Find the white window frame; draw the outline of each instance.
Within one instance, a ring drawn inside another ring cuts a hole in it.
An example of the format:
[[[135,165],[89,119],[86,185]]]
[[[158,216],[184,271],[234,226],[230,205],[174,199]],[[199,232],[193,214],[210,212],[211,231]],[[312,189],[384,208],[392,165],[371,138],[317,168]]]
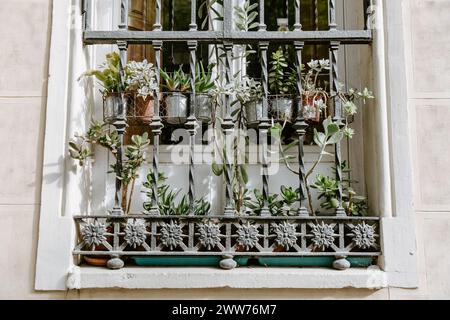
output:
[[[377,101],[375,130],[380,138],[373,157],[378,165],[375,173],[377,177],[378,211],[382,213],[381,230],[383,256],[379,258],[381,268],[353,269],[342,271],[321,269],[275,268],[261,270],[257,268],[236,269],[231,271],[213,270],[206,268],[137,268],[114,271],[103,269],[77,267],[71,253],[75,240],[75,230],[72,215],[87,207],[89,200],[80,188],[80,181],[95,181],[95,177],[86,177],[67,160],[67,142],[74,132],[83,132],[89,110],[76,107],[93,105],[85,96],[77,81],[78,76],[89,66],[93,56],[103,56],[107,48],[96,49],[82,46],[80,0],[58,0],[53,3],[53,10],[45,141],[38,250],[36,266],[35,290],[59,290],[106,287],[139,288],[193,288],[222,287],[245,288],[341,288],[345,287],[366,288],[396,287],[413,288],[418,286],[417,251],[414,222],[412,167],[409,120],[408,113],[407,71],[405,59],[408,48],[404,33],[403,1],[375,0],[379,29],[374,32],[373,52]],[[117,17],[110,16],[111,25],[117,25]]]

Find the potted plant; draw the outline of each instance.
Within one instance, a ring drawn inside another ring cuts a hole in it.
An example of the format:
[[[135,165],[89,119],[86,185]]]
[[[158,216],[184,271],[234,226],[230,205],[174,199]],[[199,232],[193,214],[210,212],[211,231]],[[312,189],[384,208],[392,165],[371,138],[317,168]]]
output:
[[[176,125],[183,124],[186,122],[188,114],[188,100],[186,93],[190,86],[190,78],[182,69],[182,65],[180,68],[171,74],[161,69],[161,75],[164,81],[163,86],[167,91],[164,98],[167,123]]]
[[[124,86],[121,85],[120,72],[120,57],[118,53],[113,52],[106,55],[106,61],[102,64],[98,70],[88,70],[80,77],[95,77],[100,83],[102,87],[101,94],[102,92],[104,103],[104,122],[111,124],[119,117],[126,118],[127,114],[131,117],[139,118],[146,122],[151,121],[154,112],[153,99],[153,95],[157,87],[155,71],[153,65],[145,60],[141,62],[131,61],[124,67]]]
[[[196,79],[195,83],[196,93],[196,97],[194,111],[195,109],[195,115],[197,119],[204,123],[210,123],[212,118],[213,106],[213,97],[211,93],[215,88],[215,84],[212,78],[212,71],[213,65],[209,65],[206,71],[203,66],[200,62],[196,67]]]
[[[269,111],[272,117],[273,118],[278,121],[285,121],[290,122],[294,115],[293,93],[295,92],[296,76],[295,70],[289,67],[288,63],[285,57],[283,49],[280,47],[278,50],[272,53],[271,67],[269,74],[269,87],[271,95],[269,98]]]
[[[324,116],[327,117],[326,111],[329,94],[324,89],[319,86],[319,77],[323,71],[330,70],[330,64],[329,60],[321,59],[323,60],[311,60],[307,65],[309,68],[308,72],[302,77],[302,85],[303,91],[300,99],[302,106],[303,119],[315,122],[320,122],[321,113],[324,112]],[[302,70],[304,70],[306,66],[302,65]]]
[[[103,118],[106,123],[112,123],[119,117],[125,118],[126,114],[126,105],[123,105],[122,96],[119,92],[122,92],[126,98],[131,97],[124,87],[121,86],[120,75],[120,56],[115,51],[106,55],[106,61],[102,64],[98,70],[89,70],[83,73],[81,77],[94,77],[98,80],[102,87],[101,94],[102,92],[104,103]]]
[[[143,62],[130,61],[125,69],[126,73],[126,83],[128,90],[136,93],[136,95],[133,106],[134,106],[134,112],[129,113],[129,117],[136,118],[145,123],[149,123],[152,119],[154,115],[154,94],[158,88],[158,84],[156,80],[156,72],[154,66],[146,60],[142,61]]]
[[[260,82],[248,77],[244,77],[241,85],[237,89],[237,97],[241,104],[245,108],[246,122],[248,127],[254,127],[258,125],[263,118],[265,113],[264,111],[262,86]]]

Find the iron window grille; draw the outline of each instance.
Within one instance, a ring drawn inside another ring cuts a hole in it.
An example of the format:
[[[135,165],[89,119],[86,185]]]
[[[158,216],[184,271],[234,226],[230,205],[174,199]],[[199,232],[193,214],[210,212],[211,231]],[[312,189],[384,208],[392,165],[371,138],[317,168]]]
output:
[[[116,269],[124,267],[123,256],[203,256],[218,257],[222,268],[230,269],[236,266],[238,257],[255,257],[288,256],[292,257],[327,256],[335,260],[333,266],[339,269],[350,268],[349,257],[378,257],[380,253],[378,217],[351,217],[346,215],[342,206],[342,187],[338,192],[339,207],[333,216],[314,216],[307,210],[305,202],[305,188],[304,141],[307,124],[300,111],[293,126],[300,142],[298,146],[299,191],[300,195],[298,212],[293,216],[276,217],[271,215],[268,207],[269,185],[267,146],[263,145],[262,168],[262,191],[264,204],[260,216],[244,216],[235,214],[232,201],[232,164],[229,160],[225,165],[225,211],[201,217],[194,215],[195,186],[196,172],[194,161],[194,149],[197,119],[192,109],[185,126],[190,135],[189,174],[189,214],[184,216],[165,216],[160,214],[157,192],[153,192],[151,210],[145,214],[124,215],[121,205],[121,180],[116,178],[114,206],[109,214],[94,216],[79,215],[74,217],[78,233],[77,244],[73,252],[77,256],[108,256],[108,268]],[[157,83],[160,84],[161,52],[164,41],[186,43],[188,48],[191,83],[191,103],[196,99],[194,80],[196,76],[197,51],[199,44],[219,44],[224,47],[225,77],[228,84],[232,82],[232,53],[235,45],[251,44],[259,48],[263,102],[267,106],[269,93],[268,56],[269,44],[274,43],[294,45],[298,79],[297,84],[298,92],[302,92],[301,72],[302,54],[305,44],[324,44],[329,47],[330,65],[330,90],[338,91],[338,52],[341,46],[347,44],[371,44],[373,32],[367,27],[363,30],[338,30],[336,20],[336,0],[328,0],[329,31],[302,31],[300,0],[294,0],[295,14],[294,30],[286,32],[267,31],[264,19],[264,0],[259,0],[259,23],[257,31],[239,32],[233,29],[233,1],[223,1],[223,29],[219,31],[200,31],[197,24],[197,0],[191,0],[191,21],[188,31],[164,31],[161,22],[161,0],[156,0],[155,10],[156,18],[152,31],[128,31],[128,0],[121,0],[120,23],[117,31],[94,31],[91,27],[92,1],[86,0],[83,4],[83,40],[85,45],[114,44],[118,46],[122,66],[127,63],[127,49],[130,44],[149,44],[154,48]],[[159,172],[160,136],[164,125],[160,115],[159,88],[155,94],[155,115],[149,125],[153,140],[152,170],[156,177]],[[235,127],[231,113],[231,98],[224,95],[225,114],[221,127],[226,138],[231,135]],[[113,123],[121,142],[117,157],[117,166],[121,165],[123,139],[127,123],[126,116],[118,117]],[[336,181],[343,182],[341,148],[339,141],[335,146]],[[258,126],[261,141],[267,141],[270,121],[266,113]],[[334,99],[334,121],[342,122],[340,100]],[[365,1],[365,9],[370,5],[370,1]],[[127,103],[122,93],[122,105]],[[274,250],[280,246],[285,250]],[[120,72],[123,78],[123,66]]]

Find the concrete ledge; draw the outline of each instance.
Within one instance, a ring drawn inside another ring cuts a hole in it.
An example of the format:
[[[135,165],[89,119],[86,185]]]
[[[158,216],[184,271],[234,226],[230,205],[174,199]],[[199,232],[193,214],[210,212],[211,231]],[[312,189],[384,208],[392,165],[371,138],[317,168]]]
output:
[[[198,267],[188,268],[182,267],[178,268],[170,267],[163,268],[159,267],[155,268],[129,267],[119,270],[109,270],[104,268],[88,267],[79,267],[75,266],[68,272],[67,285],[68,289],[111,288],[140,289],[179,289],[202,288],[240,288],[244,289],[273,288],[304,288],[309,289],[352,288],[380,289],[388,286],[387,274],[374,266],[366,269],[360,268],[355,268],[343,271],[321,268],[273,268],[257,267],[239,268],[228,271],[214,268]]]

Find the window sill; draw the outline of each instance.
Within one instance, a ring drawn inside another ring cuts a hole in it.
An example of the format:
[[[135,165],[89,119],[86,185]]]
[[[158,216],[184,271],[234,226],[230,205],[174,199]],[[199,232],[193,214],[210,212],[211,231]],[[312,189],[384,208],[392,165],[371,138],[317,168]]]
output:
[[[119,270],[111,270],[95,267],[79,267],[75,266],[68,272],[67,285],[68,289],[118,288],[131,289],[180,289],[203,288],[225,288],[247,289],[280,288],[328,289],[351,288],[379,289],[387,287],[387,274],[375,266],[367,268],[354,268],[343,271],[321,268],[287,268],[243,267],[227,271],[219,269],[202,267],[181,268],[168,267],[164,268],[158,267],[153,268],[129,267]]]

